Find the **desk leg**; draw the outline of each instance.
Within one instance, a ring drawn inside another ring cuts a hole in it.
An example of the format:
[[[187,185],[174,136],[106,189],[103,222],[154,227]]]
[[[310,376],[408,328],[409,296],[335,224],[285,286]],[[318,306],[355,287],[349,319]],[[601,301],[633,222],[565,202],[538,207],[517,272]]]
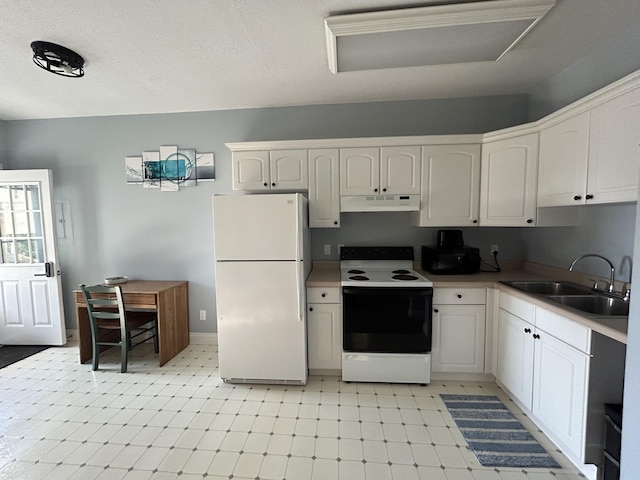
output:
[[[91,332],[88,315],[87,308],[82,306],[76,306],[76,310],[78,335],[80,363],[86,363],[92,360],[93,348],[92,350]]]
[[[188,289],[186,284],[159,293],[157,301],[159,349],[159,364],[162,366],[174,357],[189,344],[189,323],[188,300]]]

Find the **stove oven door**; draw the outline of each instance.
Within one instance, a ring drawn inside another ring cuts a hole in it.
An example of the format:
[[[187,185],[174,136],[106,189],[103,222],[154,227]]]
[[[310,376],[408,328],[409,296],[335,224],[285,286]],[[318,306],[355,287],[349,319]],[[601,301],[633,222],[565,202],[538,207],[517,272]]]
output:
[[[431,351],[432,335],[432,320],[431,316],[433,291],[432,287],[414,287],[410,288],[398,287],[387,288],[383,287],[343,287],[343,350],[347,352],[410,353],[426,353]]]

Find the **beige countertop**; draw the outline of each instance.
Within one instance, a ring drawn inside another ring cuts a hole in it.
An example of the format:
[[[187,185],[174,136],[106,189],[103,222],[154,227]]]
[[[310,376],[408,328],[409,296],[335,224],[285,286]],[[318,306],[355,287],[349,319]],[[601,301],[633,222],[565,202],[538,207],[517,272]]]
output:
[[[543,296],[526,293],[498,282],[504,281],[525,280],[560,280],[589,285],[587,276],[576,272],[568,272],[567,270],[528,262],[515,262],[511,264],[505,263],[505,268],[500,272],[487,273],[483,272],[466,275],[433,275],[417,267],[416,271],[433,281],[434,288],[493,288],[526,300],[533,304],[583,325],[603,335],[623,343],[627,344],[627,335],[628,317],[603,317],[587,314],[558,304]],[[339,261],[318,261],[313,263],[313,268],[306,282],[307,287],[340,288],[340,282]]]

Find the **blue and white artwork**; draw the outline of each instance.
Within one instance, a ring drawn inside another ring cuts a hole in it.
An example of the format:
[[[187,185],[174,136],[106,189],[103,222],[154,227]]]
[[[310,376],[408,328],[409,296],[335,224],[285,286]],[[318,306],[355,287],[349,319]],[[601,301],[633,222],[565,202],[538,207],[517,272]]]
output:
[[[141,156],[131,156],[125,158],[126,174],[126,182],[132,184],[142,184],[144,188],[158,188],[164,191],[178,191],[181,186],[196,186],[199,181],[210,181],[215,180],[214,160],[214,153],[196,153],[195,149],[182,149],[175,145],[160,146],[158,151],[144,151]]]

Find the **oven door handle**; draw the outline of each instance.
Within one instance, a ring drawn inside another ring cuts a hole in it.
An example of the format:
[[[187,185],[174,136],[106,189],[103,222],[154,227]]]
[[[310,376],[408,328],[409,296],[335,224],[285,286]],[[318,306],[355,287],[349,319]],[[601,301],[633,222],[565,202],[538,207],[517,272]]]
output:
[[[390,295],[405,296],[408,294],[415,296],[433,297],[433,287],[355,287],[343,286],[342,291],[343,295],[375,295],[377,296],[381,294]]]

